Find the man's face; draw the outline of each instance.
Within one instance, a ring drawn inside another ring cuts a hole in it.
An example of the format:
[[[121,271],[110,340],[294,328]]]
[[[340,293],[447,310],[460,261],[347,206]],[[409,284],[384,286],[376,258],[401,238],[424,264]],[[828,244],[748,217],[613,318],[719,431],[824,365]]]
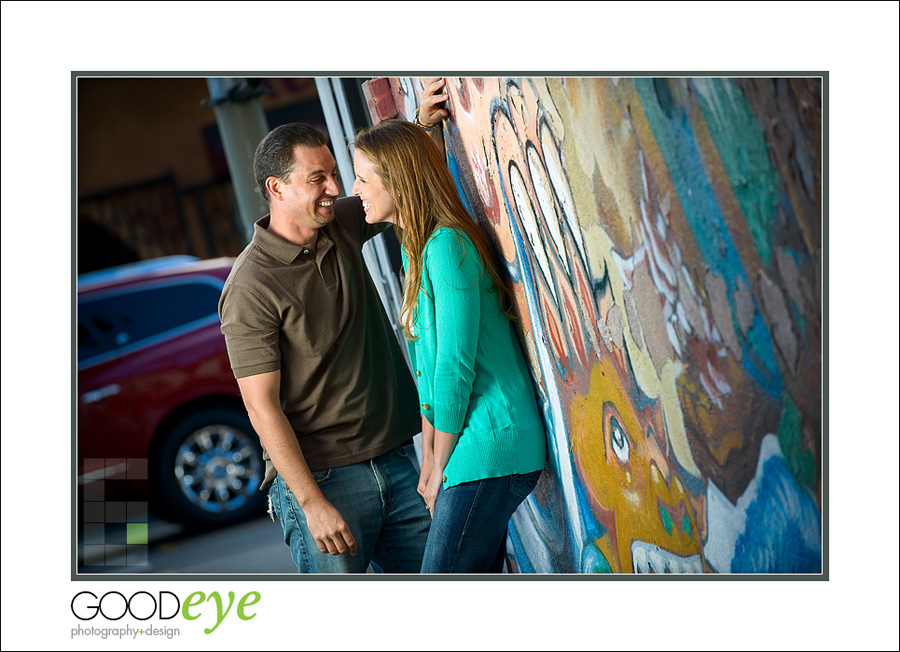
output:
[[[340,192],[336,162],[326,146],[312,148],[297,145],[294,150],[294,168],[289,177],[289,183],[281,183],[283,209],[295,223],[306,228],[318,228],[327,224],[334,218],[334,201]]]

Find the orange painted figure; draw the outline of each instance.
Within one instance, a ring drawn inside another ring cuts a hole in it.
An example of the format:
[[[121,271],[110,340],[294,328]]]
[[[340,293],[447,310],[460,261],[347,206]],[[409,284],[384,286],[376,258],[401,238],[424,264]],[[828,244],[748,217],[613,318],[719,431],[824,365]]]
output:
[[[625,385],[610,355],[604,355],[592,369],[589,394],[576,396],[571,409],[572,454],[595,515],[607,531],[595,543],[607,559],[613,572],[656,573],[690,573],[703,572],[700,534],[693,505],[698,499],[689,495],[666,451],[664,427],[661,412],[649,404],[639,411],[634,405],[632,388]]]

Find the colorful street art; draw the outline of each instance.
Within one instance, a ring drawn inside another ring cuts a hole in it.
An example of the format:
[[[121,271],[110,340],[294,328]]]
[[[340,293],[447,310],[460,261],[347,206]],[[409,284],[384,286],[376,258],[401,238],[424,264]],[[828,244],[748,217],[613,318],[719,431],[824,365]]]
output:
[[[537,488],[512,519],[508,549],[515,571],[529,573],[816,573],[822,572],[822,300],[822,205],[821,80],[817,78],[448,78],[451,117],[444,122],[448,159],[465,203],[491,236],[515,287],[522,335],[545,415],[551,458]],[[388,79],[399,113],[412,120],[423,86],[422,78]]]

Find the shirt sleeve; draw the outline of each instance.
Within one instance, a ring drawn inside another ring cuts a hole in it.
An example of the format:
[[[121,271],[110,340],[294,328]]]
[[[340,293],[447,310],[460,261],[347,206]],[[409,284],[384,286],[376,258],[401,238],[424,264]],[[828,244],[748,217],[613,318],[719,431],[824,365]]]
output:
[[[335,204],[335,208],[338,218],[347,230],[354,234],[361,244],[388,229],[392,224],[388,222],[375,224],[373,225],[366,222],[361,200],[355,196],[338,199]]]
[[[426,248],[425,265],[434,292],[436,341],[436,357],[433,383],[434,425],[440,431],[459,434],[463,429],[475,379],[475,361],[478,344],[480,316],[480,282],[482,266],[477,250],[464,236],[448,231],[435,236]]]
[[[423,387],[421,377],[417,375],[418,368],[417,364],[416,345],[416,341],[408,341],[406,342],[410,360],[411,367],[414,374],[416,374],[415,382],[417,387],[417,392],[420,399],[420,404],[419,411],[421,415],[425,413],[421,406],[422,401],[421,400]]]
[[[279,321],[272,307],[249,288],[241,285],[229,284],[224,288],[219,304],[219,313],[222,332],[224,336],[231,366],[236,378],[241,378],[280,369]]]

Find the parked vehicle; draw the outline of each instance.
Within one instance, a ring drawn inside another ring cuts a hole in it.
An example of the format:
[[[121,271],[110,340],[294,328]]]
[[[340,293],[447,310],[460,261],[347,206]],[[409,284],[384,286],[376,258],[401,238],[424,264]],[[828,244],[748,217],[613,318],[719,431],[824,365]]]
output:
[[[106,495],[120,490],[131,495],[145,493],[152,511],[163,517],[197,526],[229,523],[262,511],[266,495],[258,490],[265,470],[261,447],[241,401],[238,386],[231,371],[217,313],[217,302],[234,259],[200,260],[192,257],[178,256],[142,262],[84,275],[78,278],[78,319],[77,448],[80,484],[86,497],[89,485],[102,479]]]

